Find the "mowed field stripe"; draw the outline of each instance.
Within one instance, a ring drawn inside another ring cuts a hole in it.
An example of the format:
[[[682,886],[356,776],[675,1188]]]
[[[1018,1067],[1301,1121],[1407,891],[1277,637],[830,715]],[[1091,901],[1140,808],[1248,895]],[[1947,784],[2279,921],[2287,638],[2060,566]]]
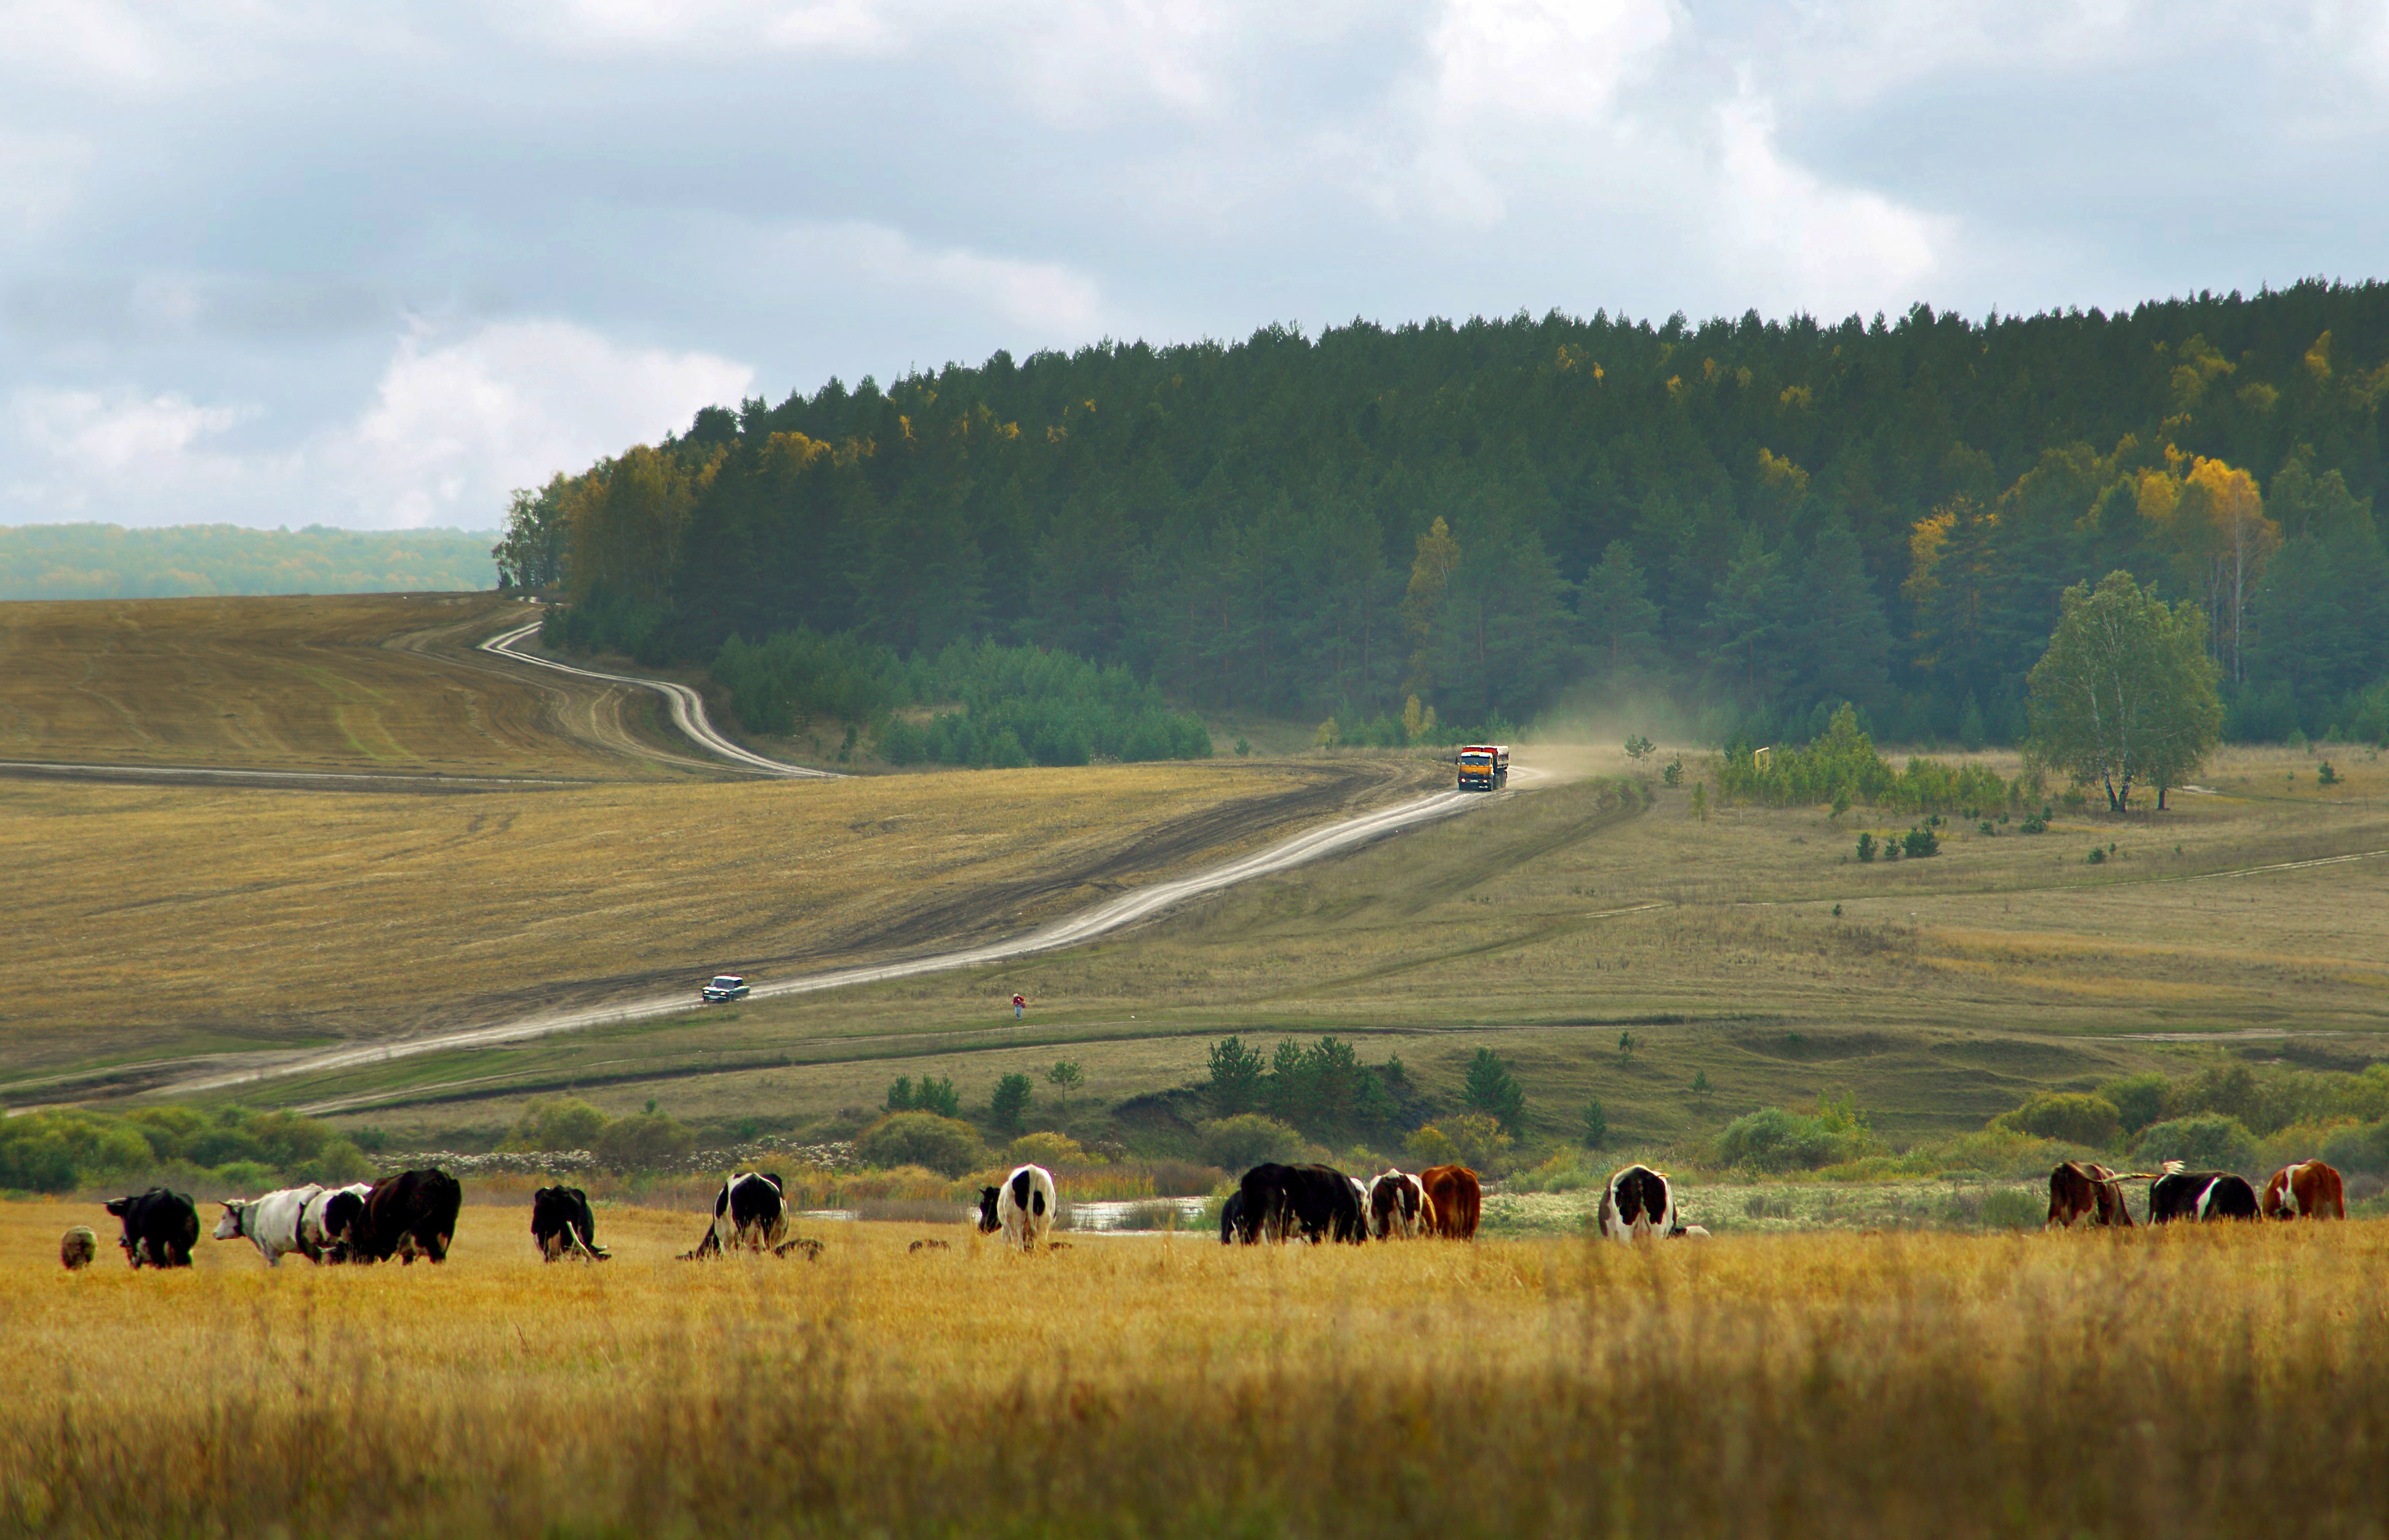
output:
[[[1085,910],[1049,923],[1016,938],[882,963],[840,969],[755,985],[749,998],[762,999],[803,995],[965,969],[1073,947],[1142,922],[1179,903],[1294,867],[1518,793],[1476,794],[1442,792],[1326,825],[1234,861],[1121,895]],[[432,1052],[523,1040],[610,1025],[685,1014],[695,1009],[685,990],[563,1012],[549,1013],[392,1043],[331,1050],[264,1067],[186,1078],[170,1088],[183,1093],[200,1093],[297,1075],[319,1075]]]

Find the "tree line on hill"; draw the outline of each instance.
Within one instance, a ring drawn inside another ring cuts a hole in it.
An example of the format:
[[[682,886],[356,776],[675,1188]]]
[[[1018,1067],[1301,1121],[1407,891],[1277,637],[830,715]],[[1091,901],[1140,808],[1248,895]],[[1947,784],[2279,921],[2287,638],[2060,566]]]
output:
[[[197,596],[454,592],[489,589],[498,578],[486,533],[453,530],[359,531],[313,526],[298,530],[266,530],[223,525],[136,528],[94,523],[0,528],[0,601],[151,598]]]
[[[1124,667],[1190,705],[1348,724],[1398,722],[1412,696],[1453,725],[1520,721],[1575,695],[1670,693],[1699,707],[1711,738],[1812,736],[1846,699],[1884,736],[2013,742],[2028,731],[2026,678],[2057,621],[2062,591],[2115,570],[2201,610],[2235,735],[2272,737],[2346,727],[2389,669],[2389,572],[2375,515],[2389,401],[2389,286],[2311,281],[2281,290],[1972,321],[1920,305],[1895,321],[1533,317],[1258,332],[1241,343],[1114,343],[911,375],[699,412],[689,430],[517,494],[497,557],[507,582],[555,588],[604,618],[599,641],[643,656],[711,659],[733,635],[754,646],[784,631],[855,638],[911,658],[988,639]]]

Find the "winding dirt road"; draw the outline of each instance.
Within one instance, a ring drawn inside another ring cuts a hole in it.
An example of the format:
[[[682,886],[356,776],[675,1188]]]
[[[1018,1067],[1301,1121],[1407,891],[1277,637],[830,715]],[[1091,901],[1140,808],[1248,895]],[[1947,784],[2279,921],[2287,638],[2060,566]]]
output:
[[[801,995],[961,969],[1073,947],[1149,920],[1183,902],[1352,848],[1386,836],[1517,795],[1515,791],[1485,795],[1447,790],[1316,828],[1239,859],[1130,892],[1012,938],[880,963],[845,968],[757,984],[750,998],[762,999]],[[690,986],[673,991],[385,1043],[307,1054],[269,1066],[197,1075],[170,1082],[173,1091],[200,1093],[297,1075],[318,1075],[438,1051],[518,1041],[615,1024],[687,1014],[698,1009]],[[311,1113],[338,1109],[337,1100],[302,1109]]]
[[[587,679],[649,689],[665,696],[674,725],[692,743],[742,769],[779,778],[844,779],[836,772],[785,763],[754,753],[730,741],[712,727],[698,693],[677,682],[607,672],[567,664],[517,650],[517,646],[539,630],[542,622],[535,620],[488,639],[479,644],[481,651],[515,661]]]

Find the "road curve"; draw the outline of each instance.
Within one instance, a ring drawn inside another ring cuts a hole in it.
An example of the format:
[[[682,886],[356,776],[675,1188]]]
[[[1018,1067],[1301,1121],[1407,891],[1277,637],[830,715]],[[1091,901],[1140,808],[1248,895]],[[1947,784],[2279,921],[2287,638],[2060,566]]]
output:
[[[651,689],[666,696],[674,725],[695,745],[745,770],[779,778],[844,779],[839,773],[781,762],[752,752],[728,740],[712,728],[700,697],[694,690],[676,682],[612,673],[570,665],[515,650],[516,645],[540,629],[541,622],[535,620],[481,642],[479,650],[516,661],[581,677]]]
[[[1121,895],[1015,937],[946,952],[757,983],[751,998],[763,1000],[968,968],[1076,946],[1144,921],[1180,903],[1357,846],[1362,844],[1518,794],[1445,791],[1313,829],[1244,858]],[[162,1088],[189,1093],[214,1091],[270,1079],[327,1073],[437,1051],[524,1040],[601,1025],[692,1013],[698,1009],[694,980],[685,989],[583,1010],[538,1015],[390,1043],[329,1050],[267,1066],[181,1080]],[[301,1110],[312,1113],[337,1109],[342,1102],[327,1101]]]

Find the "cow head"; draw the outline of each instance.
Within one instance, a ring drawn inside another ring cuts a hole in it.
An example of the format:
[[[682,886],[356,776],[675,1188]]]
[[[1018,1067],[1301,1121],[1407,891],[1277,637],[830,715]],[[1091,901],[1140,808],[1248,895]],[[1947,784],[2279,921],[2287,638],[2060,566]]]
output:
[[[226,1241],[240,1238],[245,1234],[245,1204],[239,1201],[225,1201],[223,1205],[224,1211],[213,1231],[213,1238],[219,1241]]]
[[[983,1189],[980,1196],[977,1227],[982,1233],[992,1233],[1001,1228],[998,1208],[1001,1188],[990,1186]]]

